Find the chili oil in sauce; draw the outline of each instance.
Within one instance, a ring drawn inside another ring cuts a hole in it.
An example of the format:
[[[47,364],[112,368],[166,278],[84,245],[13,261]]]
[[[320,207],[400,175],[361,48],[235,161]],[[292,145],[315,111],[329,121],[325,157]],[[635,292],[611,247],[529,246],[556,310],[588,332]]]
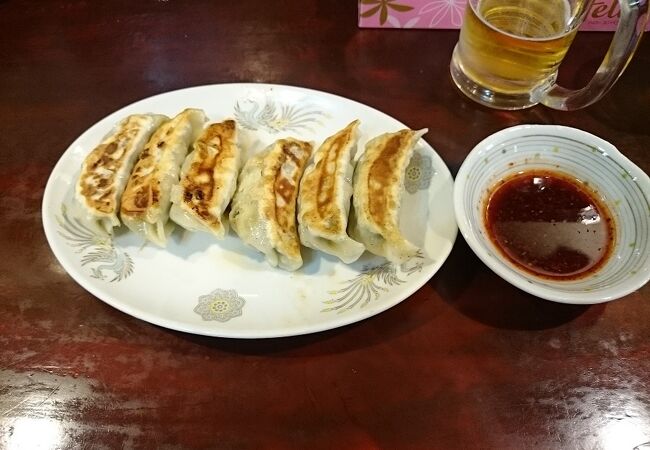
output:
[[[502,180],[491,190],[484,212],[489,237],[502,254],[517,266],[534,275],[549,279],[571,280],[581,278],[595,272],[605,263],[612,251],[614,240],[614,223],[610,212],[585,183],[560,172],[544,170],[536,170],[523,172]]]

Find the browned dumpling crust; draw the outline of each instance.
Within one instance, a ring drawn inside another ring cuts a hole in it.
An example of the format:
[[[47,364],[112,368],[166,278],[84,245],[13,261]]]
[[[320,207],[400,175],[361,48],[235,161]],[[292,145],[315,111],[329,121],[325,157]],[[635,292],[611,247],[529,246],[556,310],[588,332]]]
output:
[[[204,111],[196,109],[186,109],[160,127],[150,139],[141,154],[130,177],[122,199],[120,212],[122,220],[133,231],[161,246],[166,245],[166,239],[172,227],[168,225],[171,191],[172,185],[178,182],[180,169],[190,146],[201,132],[206,119]]]
[[[172,220],[187,229],[195,231],[208,231],[222,239],[227,231],[227,223],[223,214],[234,192],[240,164],[240,150],[237,144],[237,128],[234,120],[227,120],[223,122],[211,124],[206,128],[193,145],[193,151],[188,155],[183,167],[179,185],[173,188],[172,198],[173,204],[170,214]]]
[[[359,160],[355,169],[354,180],[353,206],[354,212],[350,227],[350,235],[358,241],[363,243],[370,252],[385,257],[391,262],[402,263],[417,254],[418,248],[404,238],[399,229],[399,213],[406,169],[418,140],[427,130],[414,131],[406,129],[393,133],[388,133],[378,136],[367,143],[364,153]]]
[[[120,224],[117,215],[121,197],[130,173],[137,158],[151,135],[167,118],[161,115],[147,114],[135,114],[124,118],[110,135],[89,154],[84,160],[76,187],[76,197],[90,221],[97,221],[106,231],[111,232],[113,227]]]
[[[296,202],[299,183],[312,150],[312,145],[306,142],[288,139],[284,139],[278,142],[271,154],[262,173],[264,184],[271,186],[275,201],[268,201],[264,210],[264,215],[277,224],[278,240],[278,251],[292,259],[301,259],[299,240],[296,227]]]
[[[298,205],[299,234],[303,245],[335,255],[345,262],[350,263],[358,259],[365,249],[363,245],[349,238],[346,231],[352,190],[353,157],[356,150],[357,132],[360,121],[356,120],[335,134],[327,138],[316,152],[313,161],[307,168],[301,182]]]
[[[288,138],[279,140],[257,155],[247,161],[240,175],[237,190],[233,198],[229,219],[232,227],[243,241],[264,253],[269,264],[288,270],[295,270],[302,266],[302,259],[300,251],[300,244],[296,227],[296,201],[300,180],[313,148],[311,143]]]

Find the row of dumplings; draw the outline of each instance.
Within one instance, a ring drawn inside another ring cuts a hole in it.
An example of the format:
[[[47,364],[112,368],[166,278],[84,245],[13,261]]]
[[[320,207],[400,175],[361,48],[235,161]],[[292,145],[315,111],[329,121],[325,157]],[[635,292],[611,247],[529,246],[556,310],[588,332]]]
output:
[[[208,119],[201,109],[186,109],[173,118],[155,114],[134,114],[123,119],[83,161],[75,195],[89,220],[98,224],[109,233],[122,221],[130,230],[163,247],[175,223],[188,230],[208,232],[220,239],[227,235],[228,223],[244,242],[262,252],[271,265],[292,271],[302,267],[301,244],[336,256],[346,263],[356,261],[366,249],[399,264],[418,253],[418,248],[403,237],[397,224],[405,170],[418,140],[427,130],[413,131],[408,129],[381,135],[369,141],[355,168],[353,161],[357,143],[359,122],[355,121],[325,140],[314,153],[312,143],[292,138],[278,140],[242,164],[242,151],[238,143],[236,122],[232,120],[205,125]]]

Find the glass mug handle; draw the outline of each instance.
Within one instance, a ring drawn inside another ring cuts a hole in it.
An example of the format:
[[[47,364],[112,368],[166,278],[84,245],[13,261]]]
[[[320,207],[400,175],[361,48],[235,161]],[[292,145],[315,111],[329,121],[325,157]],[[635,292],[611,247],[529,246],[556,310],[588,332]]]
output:
[[[584,88],[576,90],[570,90],[555,84],[548,89],[539,93],[539,102],[551,108],[561,110],[576,110],[593,104],[606,94],[626,68],[634,53],[642,35],[648,20],[648,0],[619,0],[621,13],[618,25],[609,48],[603,61],[594,76]]]

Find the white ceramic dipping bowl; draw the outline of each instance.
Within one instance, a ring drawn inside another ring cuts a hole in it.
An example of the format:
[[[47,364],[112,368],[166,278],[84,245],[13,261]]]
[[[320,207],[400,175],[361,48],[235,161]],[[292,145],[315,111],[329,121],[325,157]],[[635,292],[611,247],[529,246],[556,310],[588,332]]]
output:
[[[469,245],[484,263],[500,276],[515,286],[538,297],[558,302],[576,304],[591,304],[609,301],[626,295],[642,287],[650,279],[650,178],[611,144],[589,133],[568,127],[549,125],[520,125],[497,132],[476,145],[464,161],[457,175],[454,190],[454,207],[459,229]],[[487,234],[484,222],[484,208],[490,190],[500,180],[531,168],[563,172],[589,184],[592,189],[609,209],[615,222],[613,251],[605,264],[595,271],[577,280],[554,280],[537,277],[522,270],[505,258],[492,242]]]

